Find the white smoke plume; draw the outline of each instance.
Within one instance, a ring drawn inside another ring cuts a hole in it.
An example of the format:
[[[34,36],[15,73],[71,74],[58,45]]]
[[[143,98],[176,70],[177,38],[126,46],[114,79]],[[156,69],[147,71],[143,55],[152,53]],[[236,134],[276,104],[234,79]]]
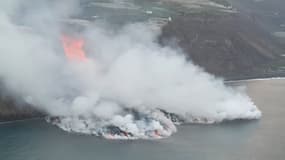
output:
[[[64,130],[90,134],[102,135],[108,138],[116,138],[121,136],[117,134],[103,134],[108,131],[108,126],[114,126],[128,134],[128,137],[146,138],[153,134],[162,137],[171,135],[176,129],[173,123],[160,109],[178,115],[186,122],[207,123],[220,122],[225,120],[244,119],[260,119],[261,113],[251,100],[244,92],[238,91],[224,85],[223,81],[205,72],[199,67],[186,60],[182,52],[178,49],[160,46],[157,41],[160,32],[143,23],[128,25],[116,31],[109,29],[104,25],[95,23],[85,28],[83,32],[77,33],[86,40],[85,49],[89,58],[87,62],[75,62],[69,61],[65,58],[60,39],[63,29],[62,20],[69,18],[80,11],[79,3],[75,1],[30,1],[36,3],[30,3],[19,0],[0,2],[0,77],[1,81],[9,91],[9,93],[22,98],[26,102],[47,113],[51,116],[59,116],[55,123]],[[139,113],[141,118],[136,117],[134,111]]]

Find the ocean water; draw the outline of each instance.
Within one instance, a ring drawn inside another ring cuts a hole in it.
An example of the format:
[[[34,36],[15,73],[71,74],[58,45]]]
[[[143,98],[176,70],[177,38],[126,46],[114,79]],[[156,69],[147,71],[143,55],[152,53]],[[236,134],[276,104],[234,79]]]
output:
[[[284,160],[285,156],[285,136],[284,132],[285,114],[285,80],[279,79],[274,80],[267,80],[243,82],[239,82],[233,85],[247,85],[247,91],[254,101],[263,112],[263,116],[261,120],[247,121],[237,121],[211,125],[184,125],[178,127],[178,132],[169,138],[158,140],[108,140],[92,136],[78,135],[65,132],[47,123],[43,120],[31,120],[4,124],[0,124],[0,160],[90,160],[111,160],[115,159],[122,160],[163,160],[169,160],[173,159],[178,160],[208,160],[241,160],[239,159],[266,160],[270,159],[279,160]]]

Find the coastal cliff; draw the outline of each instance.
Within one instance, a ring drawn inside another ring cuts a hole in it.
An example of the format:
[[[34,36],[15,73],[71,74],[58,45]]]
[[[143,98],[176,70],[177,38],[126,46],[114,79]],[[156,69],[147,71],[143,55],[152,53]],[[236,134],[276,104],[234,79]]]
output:
[[[3,92],[3,90],[0,90],[0,116],[0,122],[10,121],[27,119],[41,117],[43,117],[44,114],[38,111],[37,111],[27,104],[19,103],[15,100],[15,98],[8,96],[4,96],[1,92]]]

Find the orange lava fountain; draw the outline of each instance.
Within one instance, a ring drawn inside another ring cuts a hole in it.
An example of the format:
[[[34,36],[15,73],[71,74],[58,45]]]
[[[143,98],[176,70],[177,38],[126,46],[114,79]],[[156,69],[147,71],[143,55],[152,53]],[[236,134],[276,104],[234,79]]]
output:
[[[64,34],[61,38],[62,41],[65,54],[68,59],[74,61],[86,61],[89,59],[86,56],[85,52],[83,48],[84,44],[84,40],[81,38],[77,38],[65,35]]]

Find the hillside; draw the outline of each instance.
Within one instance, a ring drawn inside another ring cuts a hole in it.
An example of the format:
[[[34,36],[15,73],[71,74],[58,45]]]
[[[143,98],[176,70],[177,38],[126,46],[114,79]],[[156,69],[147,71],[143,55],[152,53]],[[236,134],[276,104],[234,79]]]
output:
[[[284,51],[284,47],[278,43],[274,38],[255,23],[253,19],[243,16],[238,13],[205,12],[204,12],[202,13],[184,13],[183,15],[175,17],[170,23],[163,28],[161,40],[162,44],[168,44],[171,39],[175,41],[184,51],[189,59],[190,59],[196,64],[202,67],[207,71],[218,76],[224,77],[226,79],[239,79],[259,77],[267,77],[284,75],[283,71],[278,70],[279,64],[283,64],[284,61],[281,55]]]
[[[285,51],[284,45],[264,29],[259,23],[256,18],[245,13],[242,13],[231,7],[230,3],[224,0],[211,0],[216,3],[209,4],[209,0],[161,0],[164,4],[146,1],[138,1],[146,6],[142,8],[136,6],[132,9],[121,6],[120,10],[104,3],[98,3],[94,4],[97,10],[102,11],[102,16],[98,14],[103,20],[107,19],[111,19],[115,22],[129,21],[162,20],[163,24],[162,33],[160,39],[161,45],[171,45],[176,44],[183,49],[188,59],[192,61],[203,68],[208,72],[229,80],[278,76],[285,76],[285,71],[284,67],[285,61],[284,55]],[[0,122],[41,116],[43,116],[29,107],[29,106],[17,103],[10,97],[5,95],[4,90],[0,88]],[[86,8],[86,14],[82,16],[88,20],[98,13],[93,13],[94,8]],[[151,8],[146,5],[158,5],[151,11],[145,14],[145,8]],[[118,14],[113,14],[110,10],[119,10]],[[136,8],[141,8],[138,11]]]

